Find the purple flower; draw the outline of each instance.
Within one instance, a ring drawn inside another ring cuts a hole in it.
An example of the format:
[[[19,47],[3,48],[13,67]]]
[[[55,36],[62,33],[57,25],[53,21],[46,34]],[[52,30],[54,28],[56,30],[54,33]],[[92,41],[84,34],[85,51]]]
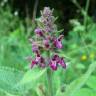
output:
[[[57,65],[59,64],[60,65],[64,68],[66,68],[66,65],[64,60],[63,57],[61,59],[57,54],[55,55],[54,55],[51,61],[51,64],[52,68]]]
[[[51,60],[49,63],[50,66],[52,70],[57,70],[57,64],[56,60]]]
[[[40,36],[43,36],[43,32],[42,29],[38,28],[36,28],[35,31],[36,34]]]
[[[59,49],[61,49],[63,47],[62,42],[63,35],[59,35],[61,36],[58,38],[54,38],[53,41],[55,47]]]
[[[59,63],[63,68],[66,68],[66,66],[65,62],[63,58],[60,58]]]
[[[42,68],[45,68],[46,64],[45,63],[45,59],[42,57],[41,57],[39,66]]]
[[[33,59],[30,67],[33,68],[35,64],[36,66],[37,62],[34,60]]]
[[[48,38],[47,40],[46,38],[43,42],[46,48],[49,48],[50,47],[49,42]]]
[[[60,49],[64,46],[62,46],[62,42],[60,40],[56,39],[54,39],[54,44],[56,48]]]
[[[36,43],[32,43],[32,51],[37,53],[38,51],[38,47]]]
[[[35,61],[39,63],[41,59],[41,56],[37,51]]]
[[[57,64],[58,64],[58,63],[60,59],[58,55],[54,55],[52,59],[53,60],[55,60]]]
[[[59,65],[63,67],[64,68],[66,68],[66,65],[63,58],[59,57],[59,55],[57,54],[54,55],[54,52],[57,52],[57,50],[62,48],[63,47],[62,43],[63,35],[61,35],[57,37],[55,33],[55,32],[59,31],[57,29],[57,25],[56,27],[55,22],[56,18],[53,15],[53,9],[52,11],[49,7],[45,7],[43,11],[41,11],[41,18],[37,20],[37,26],[35,30],[34,31],[36,36],[37,34],[38,38],[38,39],[36,38],[30,39],[30,41],[32,44],[32,51],[34,52],[35,56],[35,58],[31,60],[30,58],[31,62],[32,61],[31,65],[31,69],[34,65],[38,65],[37,66],[42,68],[49,67],[53,70],[57,70],[57,69]],[[49,57],[44,58],[46,57],[41,57],[43,56],[43,52],[44,52],[48,55],[45,55]],[[40,22],[40,25],[38,25],[38,22]],[[51,58],[48,60],[46,59]],[[50,57],[49,55],[50,53]]]

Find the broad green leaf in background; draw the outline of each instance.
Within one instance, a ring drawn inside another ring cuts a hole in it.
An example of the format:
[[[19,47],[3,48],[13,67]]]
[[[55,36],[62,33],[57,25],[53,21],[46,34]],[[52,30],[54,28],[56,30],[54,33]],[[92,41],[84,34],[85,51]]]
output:
[[[37,80],[46,72],[46,69],[43,70],[33,69],[32,70],[28,70],[25,74],[20,82],[21,85],[27,84]]]
[[[92,88],[95,92],[96,90],[96,76],[94,75],[90,76],[90,77],[86,83],[86,85],[90,88]]]
[[[19,94],[24,93],[25,90],[24,89],[19,87],[15,87],[15,85],[19,82],[22,77],[24,73],[21,71],[16,70],[16,69],[5,67],[0,67],[0,90],[4,90],[2,91],[7,92],[11,94]]]
[[[81,89],[77,91],[74,95],[75,96],[96,96],[96,92],[95,92],[88,88],[81,88]]]
[[[96,62],[94,62],[91,64],[90,65],[87,71],[84,75],[79,78],[78,78],[69,84],[66,89],[63,95],[66,96],[74,96],[75,93],[81,88],[82,88],[82,87],[86,82],[89,78],[94,70],[95,70],[96,66]]]

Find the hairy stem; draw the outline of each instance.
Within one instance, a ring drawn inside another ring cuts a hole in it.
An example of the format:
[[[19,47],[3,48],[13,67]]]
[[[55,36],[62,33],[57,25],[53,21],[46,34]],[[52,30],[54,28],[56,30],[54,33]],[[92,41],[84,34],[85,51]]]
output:
[[[48,85],[48,89],[47,93],[48,91],[47,95],[49,96],[53,96],[53,90],[52,77],[52,70],[49,68],[47,68],[47,77]],[[48,52],[48,60],[50,57],[50,52]]]
[[[46,95],[50,96],[53,96],[53,92],[52,83],[52,70],[48,68],[47,70],[47,74],[48,86],[48,94]]]

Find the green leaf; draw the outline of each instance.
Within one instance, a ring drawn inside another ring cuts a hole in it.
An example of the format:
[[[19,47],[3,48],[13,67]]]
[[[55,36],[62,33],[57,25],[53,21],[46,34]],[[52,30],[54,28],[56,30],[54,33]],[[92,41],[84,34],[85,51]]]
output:
[[[69,84],[66,89],[63,95],[66,96],[74,96],[75,93],[81,88],[82,88],[82,87],[86,82],[89,78],[94,70],[95,70],[96,66],[96,62],[94,62],[91,64],[90,65],[86,73],[79,78],[78,78]]]
[[[16,87],[16,84],[19,82],[23,75],[23,72],[15,69],[6,67],[1,67],[0,65],[0,90],[2,90],[9,93],[14,94],[20,94],[24,92],[25,91],[21,88],[23,87]]]
[[[80,63],[76,65],[76,68],[79,69],[85,69],[85,68],[84,64],[80,64]]]
[[[37,80],[46,72],[46,69],[39,71],[41,70],[36,69],[32,69],[32,70],[27,71],[20,82],[21,85],[27,84]]]
[[[91,76],[90,77],[86,83],[87,86],[95,90],[96,92],[96,76],[93,75]]]
[[[75,96],[96,96],[96,92],[95,92],[88,88],[81,88],[81,89],[77,91],[74,95]]]
[[[41,22],[41,18],[38,18],[37,20],[36,18],[37,24],[40,28],[44,28],[44,24]]]

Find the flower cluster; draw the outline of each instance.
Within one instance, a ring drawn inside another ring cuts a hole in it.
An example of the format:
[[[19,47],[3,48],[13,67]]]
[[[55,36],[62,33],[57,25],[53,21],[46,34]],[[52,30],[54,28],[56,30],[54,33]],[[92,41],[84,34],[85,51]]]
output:
[[[53,15],[53,9],[52,11],[49,7],[45,7],[43,11],[41,11],[41,18],[37,21],[37,25],[38,24],[36,29],[34,31],[36,37],[31,40],[32,44],[32,50],[35,55],[35,57],[36,58],[32,59],[31,68],[32,68],[36,65],[37,65],[42,68],[49,67],[53,70],[57,70],[57,69],[59,65],[64,68],[66,68],[66,65],[64,61],[63,57],[58,56],[57,52],[56,54],[57,51],[55,50],[60,49],[63,47],[62,43],[63,35],[57,36],[57,28],[55,24],[54,25],[55,19],[55,17]],[[44,57],[45,52],[46,54]]]

